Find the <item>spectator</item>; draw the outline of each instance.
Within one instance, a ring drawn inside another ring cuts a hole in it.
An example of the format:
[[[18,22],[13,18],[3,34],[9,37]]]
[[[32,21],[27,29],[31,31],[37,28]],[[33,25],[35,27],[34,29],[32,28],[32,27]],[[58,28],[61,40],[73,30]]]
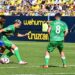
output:
[[[0,0],[0,15],[15,15],[20,16],[18,15],[22,16],[20,15],[31,16],[48,16],[49,15],[54,16],[55,14],[55,13],[59,12],[64,16],[75,16],[75,0],[49,0],[51,1],[45,0]]]

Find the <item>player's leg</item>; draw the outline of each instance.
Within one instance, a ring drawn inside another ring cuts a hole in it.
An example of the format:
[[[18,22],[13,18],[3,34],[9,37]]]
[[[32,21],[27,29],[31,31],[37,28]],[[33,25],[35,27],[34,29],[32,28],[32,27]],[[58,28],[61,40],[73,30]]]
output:
[[[66,58],[64,52],[65,51],[60,51],[61,59],[62,59],[63,67],[67,67]]]
[[[10,40],[8,40],[8,38],[5,36],[2,37],[2,40],[4,42],[5,45],[8,48],[12,49],[12,53],[11,52],[6,55],[6,56],[9,56],[9,57],[12,56],[14,54],[17,58],[20,64],[26,64],[27,62],[23,62],[19,53],[18,47],[15,46]],[[12,53],[14,53],[12,54]]]
[[[6,49],[10,50],[10,52],[9,52],[4,56],[9,57],[13,55],[13,53],[11,51],[11,50],[12,42],[8,40],[9,39],[5,36],[2,36],[1,40],[2,40],[6,48]]]
[[[5,47],[3,46],[1,47],[0,48],[1,48],[0,51],[0,56],[1,58],[5,50]]]
[[[50,42],[48,45],[47,50],[45,54],[45,64],[44,68],[48,68],[50,58],[51,54],[51,53],[54,49],[55,47],[55,43],[54,42]]]
[[[8,45],[11,49],[8,49],[11,51],[9,52],[4,56],[8,58],[12,56],[13,55],[15,55],[17,58],[19,62],[19,64],[26,64],[28,62],[23,62],[21,57],[19,53],[18,47],[17,47],[13,44],[10,42],[9,41],[10,46]]]
[[[17,58],[19,62],[19,64],[27,64],[27,62],[22,61],[22,59],[20,55],[18,47],[16,45],[12,44],[11,49],[12,47],[13,52]]]
[[[5,47],[3,41],[0,41],[0,58],[2,56],[5,50]]]
[[[8,49],[9,51],[5,56],[8,58],[14,55],[14,52],[13,54],[12,49]]]
[[[67,65],[66,60],[65,54],[63,50],[63,42],[59,42],[59,44],[57,48],[58,48],[60,54],[61,60],[62,58],[63,67],[67,67],[66,63]]]
[[[50,54],[47,50],[45,53],[45,64],[44,68],[48,68],[50,58]]]
[[[23,60],[22,59],[19,53],[18,47],[17,46],[13,44],[11,48],[12,48],[12,51],[16,56],[19,62]]]

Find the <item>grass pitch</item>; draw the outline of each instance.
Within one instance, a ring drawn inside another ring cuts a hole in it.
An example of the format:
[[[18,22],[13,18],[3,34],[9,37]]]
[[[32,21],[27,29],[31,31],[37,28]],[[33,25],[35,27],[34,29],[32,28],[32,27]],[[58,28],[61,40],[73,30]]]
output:
[[[34,42],[18,41],[14,41],[14,42],[19,48],[19,50],[23,60],[25,60],[29,63],[26,65],[21,65],[17,64],[17,60],[15,56],[13,56],[10,58],[11,62],[10,64],[0,64],[0,75],[75,75],[75,43],[65,43],[64,45],[64,49],[67,60],[68,67],[67,68],[63,68],[62,65],[61,59],[60,58],[59,53],[57,49],[55,49],[51,56],[51,59],[49,65],[51,66],[47,69],[40,68],[40,66],[44,65],[44,56],[48,42]],[[9,50],[5,51],[8,52],[8,51]]]

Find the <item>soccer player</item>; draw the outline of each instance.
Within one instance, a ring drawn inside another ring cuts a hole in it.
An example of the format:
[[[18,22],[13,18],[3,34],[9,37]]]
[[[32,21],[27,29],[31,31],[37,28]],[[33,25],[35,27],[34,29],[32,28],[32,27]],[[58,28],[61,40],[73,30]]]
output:
[[[2,56],[5,50],[5,46],[2,40],[0,38],[0,58]],[[0,16],[0,29],[2,29],[5,22],[4,16]],[[0,36],[1,38],[1,33]]]
[[[19,62],[19,64],[27,64],[27,62],[22,61],[22,59],[19,53],[19,51],[18,47],[9,40],[8,37],[15,34],[16,36],[20,37],[24,37],[28,35],[29,34],[21,34],[17,33],[17,29],[21,26],[21,21],[17,19],[18,20],[15,20],[14,24],[11,25],[5,28],[0,30],[0,33],[4,34],[1,36],[1,40],[3,41],[5,46],[7,46],[5,47],[11,51],[5,55],[5,56],[9,58],[10,57],[14,54],[18,60]]]
[[[66,62],[65,53],[64,55],[63,46],[64,48],[63,43],[65,37],[68,33],[68,27],[66,23],[62,21],[61,20],[61,15],[62,14],[58,13],[55,15],[55,19],[57,20],[52,21],[48,27],[49,40],[50,40],[48,45],[47,50],[45,54],[45,66],[44,64],[43,68],[48,68],[49,66],[48,67],[50,56],[51,56],[51,52],[53,52],[55,48],[58,48],[60,54],[61,60],[62,58],[63,67],[67,67]]]

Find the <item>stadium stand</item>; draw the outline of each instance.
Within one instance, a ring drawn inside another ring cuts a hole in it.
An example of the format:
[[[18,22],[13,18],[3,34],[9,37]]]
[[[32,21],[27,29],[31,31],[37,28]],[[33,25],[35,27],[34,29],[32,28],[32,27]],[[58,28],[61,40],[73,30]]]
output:
[[[8,16],[15,15],[19,16],[23,15],[28,16],[49,16],[47,15],[54,16],[55,14],[55,13],[59,12],[63,15],[61,16],[75,16],[75,0],[0,0],[0,15],[4,15]]]

